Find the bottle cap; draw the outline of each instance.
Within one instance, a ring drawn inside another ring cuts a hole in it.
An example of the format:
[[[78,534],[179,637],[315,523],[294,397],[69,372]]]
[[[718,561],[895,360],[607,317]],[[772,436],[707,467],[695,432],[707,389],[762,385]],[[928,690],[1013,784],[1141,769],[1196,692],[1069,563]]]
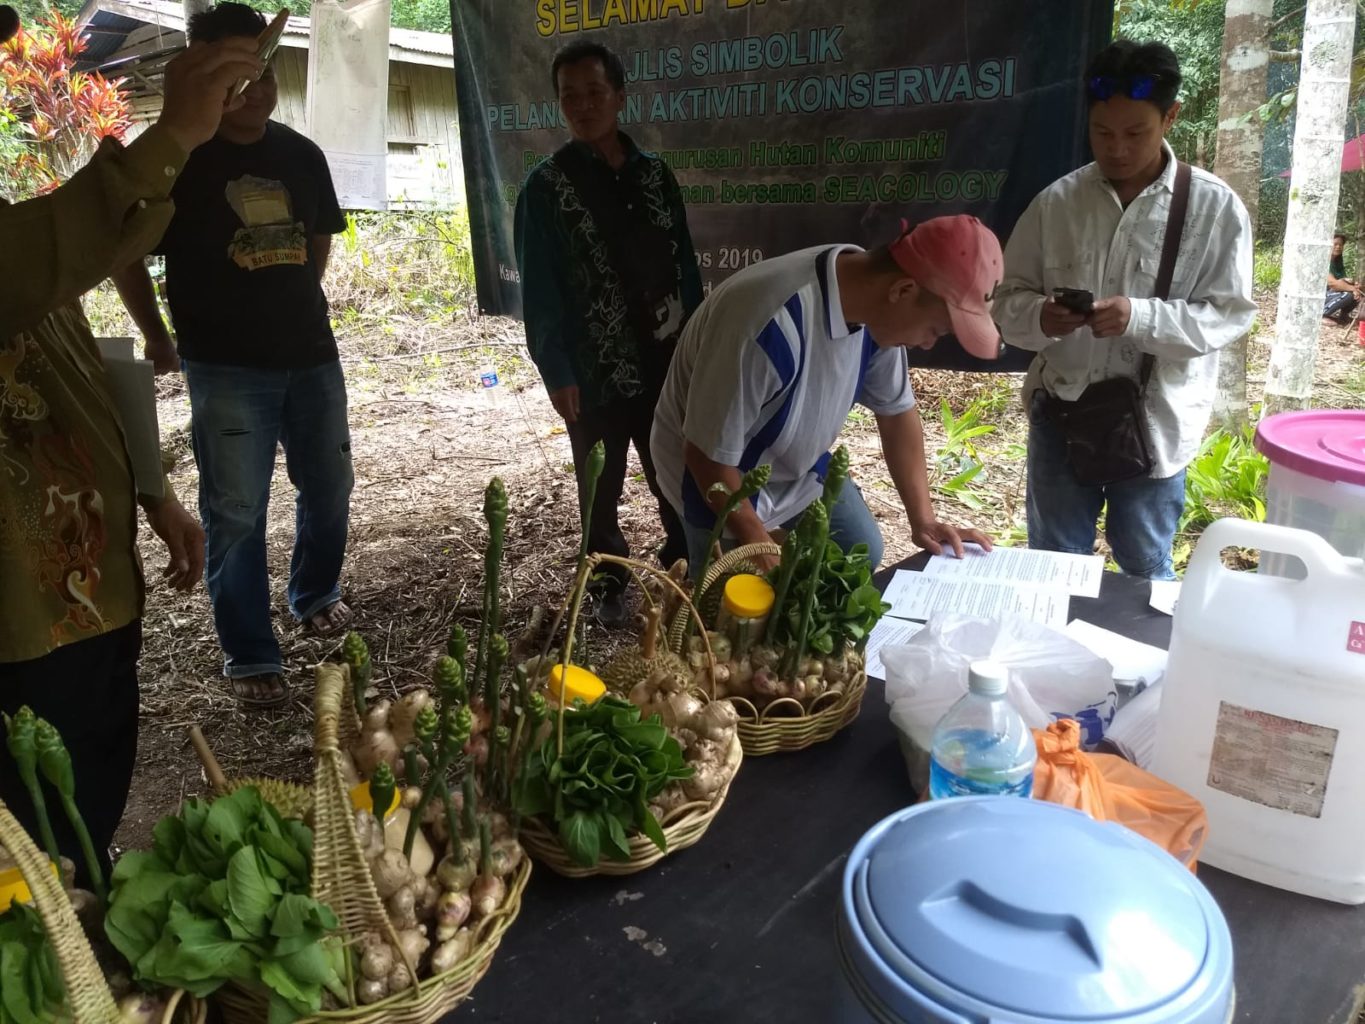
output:
[[[564,675],[565,666],[556,664],[551,667],[549,675],[549,690],[552,697],[566,707],[571,706],[575,699],[581,699],[590,705],[605,695],[606,687],[602,680],[583,667],[571,664],[567,666],[567,676]]]
[[[989,696],[997,696],[1005,694],[1008,689],[1008,670],[1004,665],[991,661],[983,660],[971,663],[969,667],[969,688],[972,693]]]
[[[764,578],[751,574],[738,574],[730,578],[725,585],[723,595],[724,608],[736,618],[762,618],[771,612],[775,599],[774,588]]]

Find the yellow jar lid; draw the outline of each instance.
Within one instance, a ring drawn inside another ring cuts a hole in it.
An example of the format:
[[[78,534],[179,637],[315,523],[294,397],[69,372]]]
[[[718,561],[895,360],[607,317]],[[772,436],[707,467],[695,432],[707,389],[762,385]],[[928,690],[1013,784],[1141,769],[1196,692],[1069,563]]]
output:
[[[0,913],[4,913],[14,901],[26,904],[32,903],[32,894],[18,866],[0,871]],[[49,862],[49,867],[55,877],[59,877],[57,866]]]
[[[564,678],[564,665],[556,664],[551,667],[549,677],[549,689],[552,696],[562,704],[569,705],[576,699],[581,699],[589,704],[594,703],[606,693],[606,687],[602,680],[586,669],[572,664],[567,666],[567,685],[562,684],[560,679]]]
[[[762,618],[771,612],[775,599],[775,594],[771,585],[764,578],[751,574],[739,574],[732,577],[726,582],[723,595],[724,608],[735,618]]]
[[[362,782],[351,788],[349,792],[350,799],[354,809],[370,811],[373,815],[374,810],[368,782]],[[385,812],[383,816],[386,822],[389,817],[397,808],[401,800],[401,786],[396,786],[390,806]]]

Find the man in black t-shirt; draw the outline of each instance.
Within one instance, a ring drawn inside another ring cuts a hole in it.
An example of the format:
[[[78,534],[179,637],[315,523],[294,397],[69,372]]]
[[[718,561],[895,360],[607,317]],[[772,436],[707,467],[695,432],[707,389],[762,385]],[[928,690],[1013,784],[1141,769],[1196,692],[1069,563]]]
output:
[[[297,619],[319,633],[336,632],[352,618],[337,585],[344,557],[353,476],[343,376],[321,284],[333,235],[345,229],[324,155],[314,143],[271,119],[278,95],[270,68],[246,89],[244,106],[224,116],[218,136],[195,151],[171,193],[177,213],[156,251],[166,257],[167,296],[177,340],[173,343],[158,312],[150,279],[141,261],[113,278],[161,373],[183,366],[191,398],[193,447],[200,474],[199,509],[207,534],[207,581],[228,679],[241,703],[271,707],[286,699],[281,652],[271,622],[265,539],[266,513],[277,445],[283,445],[290,479],[297,489],[296,537],[288,586],[289,605]],[[190,20],[191,41],[257,36],[267,25],[261,14],[239,3],[222,3]]]

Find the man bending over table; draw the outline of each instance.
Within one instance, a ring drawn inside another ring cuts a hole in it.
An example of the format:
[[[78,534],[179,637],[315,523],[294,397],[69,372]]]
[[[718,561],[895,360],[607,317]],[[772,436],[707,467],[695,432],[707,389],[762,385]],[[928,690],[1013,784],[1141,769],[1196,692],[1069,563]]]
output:
[[[701,305],[683,332],[656,411],[650,442],[662,491],[683,519],[692,571],[701,566],[707,539],[725,499],[709,494],[717,482],[736,490],[744,472],[764,463],[772,467],[764,490],[730,514],[723,534],[725,547],[772,541],[769,530],[793,527],[807,506],[821,495],[828,455],[856,401],[875,413],[887,466],[906,509],[915,543],[937,555],[946,547],[961,555],[964,541],[991,547],[989,538],[976,529],[958,529],[937,519],[931,502],[920,419],[909,377],[905,347],[929,348],[951,331],[974,356],[996,358],[1001,339],[989,311],[989,298],[1002,277],[1003,259],[997,238],[974,216],[930,219],[887,246],[869,251],[843,244],[819,246],[761,262],[729,278]],[[883,537],[857,486],[845,487],[831,513],[831,538],[845,550],[866,543],[874,567],[882,561]]]

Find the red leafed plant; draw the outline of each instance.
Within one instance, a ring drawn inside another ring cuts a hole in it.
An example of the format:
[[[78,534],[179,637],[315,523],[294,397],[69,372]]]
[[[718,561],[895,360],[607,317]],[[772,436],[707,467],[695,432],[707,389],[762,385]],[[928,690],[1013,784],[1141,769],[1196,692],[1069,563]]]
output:
[[[0,49],[0,195],[13,201],[52,190],[85,165],[103,137],[111,136],[121,141],[130,123],[130,106],[120,88],[122,80],[107,81],[102,75],[74,70],[86,42],[74,22],[53,11],[33,29],[23,29]]]

